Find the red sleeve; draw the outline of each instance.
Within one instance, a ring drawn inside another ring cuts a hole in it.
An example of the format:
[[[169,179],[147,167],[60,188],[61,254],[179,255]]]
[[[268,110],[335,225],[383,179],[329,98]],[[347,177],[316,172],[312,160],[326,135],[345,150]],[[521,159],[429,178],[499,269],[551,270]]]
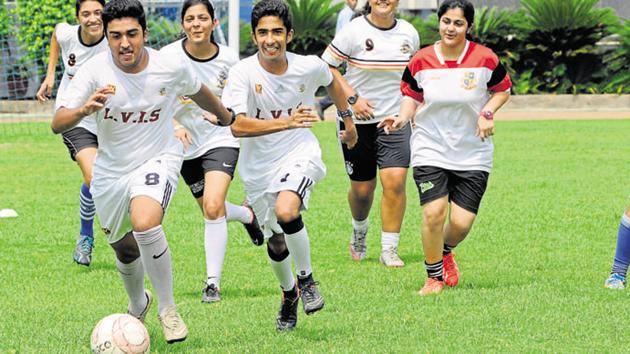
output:
[[[415,76],[421,69],[421,65],[419,55],[419,51],[410,61],[405,70],[402,77],[401,86],[401,91],[404,96],[410,97],[419,102],[424,102],[423,94],[423,90],[420,86]]]

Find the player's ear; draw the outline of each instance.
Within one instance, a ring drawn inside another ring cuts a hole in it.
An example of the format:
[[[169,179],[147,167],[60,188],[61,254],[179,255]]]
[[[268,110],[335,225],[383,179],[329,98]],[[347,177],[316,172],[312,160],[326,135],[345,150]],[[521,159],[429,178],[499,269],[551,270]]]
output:
[[[146,29],[143,31],[143,35],[144,43],[147,43],[148,41],[149,32],[148,29]]]
[[[293,38],[294,32],[294,31],[292,28],[287,34],[287,44],[291,42]]]
[[[212,29],[210,30],[214,31],[220,23],[218,19],[216,17],[213,21]]]
[[[253,42],[256,46],[258,45],[255,34],[252,30],[251,35],[251,37]]]

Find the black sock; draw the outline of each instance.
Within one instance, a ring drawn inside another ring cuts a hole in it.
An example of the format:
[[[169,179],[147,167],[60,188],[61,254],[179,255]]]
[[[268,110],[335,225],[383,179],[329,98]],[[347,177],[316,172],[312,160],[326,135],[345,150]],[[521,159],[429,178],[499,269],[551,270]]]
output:
[[[428,264],[425,260],[425,267],[429,278],[433,278],[439,280],[439,281],[443,281],[443,262],[441,259],[440,261],[433,264]]]
[[[296,286],[294,286],[291,290],[285,291],[283,289],[284,297],[290,299],[294,299],[298,297]]]
[[[451,246],[444,243],[443,252],[443,256],[445,256],[451,253],[452,251],[456,246]]]
[[[306,276],[303,277],[303,276],[298,275],[298,283],[313,282],[312,273],[311,273]]]

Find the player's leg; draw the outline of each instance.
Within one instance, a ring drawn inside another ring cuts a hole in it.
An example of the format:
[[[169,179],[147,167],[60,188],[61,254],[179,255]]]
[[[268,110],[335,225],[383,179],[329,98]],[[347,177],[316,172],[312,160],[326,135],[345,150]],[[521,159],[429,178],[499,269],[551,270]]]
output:
[[[630,261],[630,206],[626,212],[622,215],[617,235],[617,239],[615,255],[611,273],[604,286],[611,289],[624,289],[627,282],[627,272]]]
[[[398,255],[398,249],[401,228],[406,206],[406,195],[405,188],[407,172],[407,168],[403,168],[394,167],[380,170],[380,178],[383,190],[383,194],[381,202],[381,216],[382,222],[381,245],[382,247],[380,261],[388,267],[401,267],[405,265]]]
[[[276,327],[278,331],[283,331],[292,330],[297,324],[297,313],[299,296],[295,281],[291,267],[291,256],[285,242],[284,234],[274,233],[272,237],[268,239],[267,246],[267,251],[270,264],[275,275],[279,282],[283,293],[281,303],[280,309],[276,318]]]
[[[442,252],[444,240],[444,225],[447,215],[449,202],[448,195],[448,177],[446,171],[440,168],[429,166],[414,167],[414,180],[418,188],[422,210],[422,217],[421,236],[425,259],[425,266],[428,278],[420,292],[422,296],[441,292],[444,286],[443,277],[443,269]]]
[[[309,236],[300,214],[300,210],[302,206],[302,198],[298,192],[291,190],[282,190],[278,195],[275,207],[275,213],[279,224],[285,235],[285,242],[295,264],[296,271],[298,278],[298,284],[303,302],[304,310],[307,315],[311,314],[323,308],[324,304],[324,300],[317,287],[317,283],[313,280],[311,261]],[[313,182],[309,180],[304,183],[310,186]]]
[[[406,205],[406,180],[410,159],[410,152],[409,141],[411,132],[409,124],[402,130],[388,134],[382,129],[377,129],[376,146],[377,165],[380,169],[380,178],[383,190],[383,195],[381,201],[381,216],[382,224],[381,243],[382,247],[380,261],[388,267],[401,267],[405,265],[398,255],[398,246],[400,238],[400,233]]]
[[[374,194],[376,187],[376,169],[377,165],[374,148],[375,129],[375,125],[369,124],[356,126],[359,138],[358,142],[353,149],[348,149],[345,144],[341,144],[343,154],[347,173],[350,179],[350,187],[347,197],[352,217],[352,222],[353,230],[350,241],[349,248],[352,259],[358,261],[365,259],[367,250],[366,237],[368,232],[369,220],[368,216],[373,202]],[[338,131],[346,128],[343,122],[338,122]]]
[[[92,166],[95,158],[98,145],[96,136],[83,127],[76,127],[62,134],[63,140],[69,151],[71,158],[76,161],[82,172],[84,182],[81,187],[80,192],[80,230],[73,254],[73,259],[77,264],[89,266],[92,258],[92,250],[94,241],[93,234],[93,221],[95,213],[95,209],[93,199],[90,190],[90,184],[92,176]]]
[[[460,273],[452,250],[466,238],[472,227],[479,209],[480,204],[486,189],[489,175],[486,171],[452,171],[450,181],[450,191],[451,204],[449,221],[445,226],[444,246],[443,250],[444,276],[445,284],[449,286],[457,286],[460,277]]]
[[[162,220],[171,198],[176,189],[179,171],[181,166],[181,161],[163,156],[147,161],[147,162],[135,171],[130,192],[130,205],[129,209],[130,219],[133,230],[133,235],[137,242],[143,265],[156,292],[158,303],[158,317],[162,325],[167,343],[172,343],[185,340],[188,333],[187,327],[176,310],[173,294],[173,282],[171,254],[169,247],[162,225]]]

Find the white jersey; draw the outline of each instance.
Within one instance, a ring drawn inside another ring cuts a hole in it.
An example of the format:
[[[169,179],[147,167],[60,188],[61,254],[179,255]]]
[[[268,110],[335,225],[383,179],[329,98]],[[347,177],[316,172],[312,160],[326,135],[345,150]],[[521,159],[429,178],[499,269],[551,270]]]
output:
[[[343,62],[347,62],[348,66],[344,77],[360,96],[366,99],[374,105],[374,119],[363,121],[356,120],[355,124],[370,124],[377,123],[384,117],[398,113],[402,96],[400,92],[400,82],[405,68],[411,57],[421,45],[418,34],[414,27],[404,20],[397,19],[393,27],[386,29],[381,29],[370,23],[364,15],[353,20],[338,33],[322,55],[322,59],[330,65],[336,67],[340,66]]]
[[[83,43],[80,36],[80,25],[70,25],[66,23],[58,23],[55,28],[55,37],[60,46],[64,68],[64,72],[57,93],[57,100],[54,108],[59,108],[58,102],[60,97],[63,98],[72,78],[76,73],[79,67],[98,53],[109,50],[108,43],[104,36],[96,43],[89,45]],[[77,126],[84,128],[94,134],[96,134],[96,123],[93,115],[83,119]]]
[[[488,48],[473,42],[466,41],[466,46],[457,61],[448,61],[443,58],[436,45],[426,47],[416,53],[408,65],[400,89],[407,99],[411,98],[424,104],[416,114],[410,145],[412,155],[411,162],[412,166],[433,166],[451,170],[463,171],[478,170],[490,172],[492,167],[493,143],[491,138],[487,138],[483,141],[475,135],[480,112],[491,97],[489,93],[510,90],[511,80],[496,54]]]
[[[333,78],[327,64],[315,56],[304,56],[286,52],[289,67],[283,75],[277,75],[267,72],[260,64],[256,54],[240,61],[230,70],[229,79],[223,95],[224,105],[233,109],[236,114],[245,113],[248,117],[265,120],[270,120],[290,116],[292,110],[302,105],[313,106],[315,93],[320,86],[329,86]],[[285,164],[305,160],[316,162],[324,172],[325,167],[321,161],[321,151],[318,141],[309,128],[302,128],[282,131],[266,135],[241,139],[241,149],[238,166],[240,175],[244,183],[246,191],[250,196],[262,192],[269,186],[277,168]]]
[[[201,83],[189,64],[146,47],[146,53],[149,57],[148,65],[142,72],[134,74],[125,73],[118,68],[109,52],[104,52],[94,57],[78,71],[68,90],[72,97],[62,104],[67,108],[79,108],[97,89],[110,86],[114,89],[115,93],[110,95],[103,109],[96,113],[97,131],[99,146],[96,160],[94,164],[94,177],[103,176],[119,176],[129,173],[146,161],[161,154],[167,154],[181,158],[183,146],[174,136],[172,121],[173,111],[177,97],[184,95],[192,95],[200,91]]]
[[[178,99],[173,117],[191,133],[192,142],[184,156],[185,160],[197,158],[209,150],[219,147],[239,147],[238,139],[233,136],[229,127],[220,127],[203,120],[202,115],[203,110],[199,107],[189,98],[181,95]],[[204,60],[199,60],[189,55],[184,48],[184,39],[171,43],[160,50],[166,54],[177,57],[181,61],[189,62],[200,79],[217,97],[221,97],[227,80],[229,69],[239,61],[238,54],[228,47],[222,45],[218,45],[219,50],[214,57]]]

